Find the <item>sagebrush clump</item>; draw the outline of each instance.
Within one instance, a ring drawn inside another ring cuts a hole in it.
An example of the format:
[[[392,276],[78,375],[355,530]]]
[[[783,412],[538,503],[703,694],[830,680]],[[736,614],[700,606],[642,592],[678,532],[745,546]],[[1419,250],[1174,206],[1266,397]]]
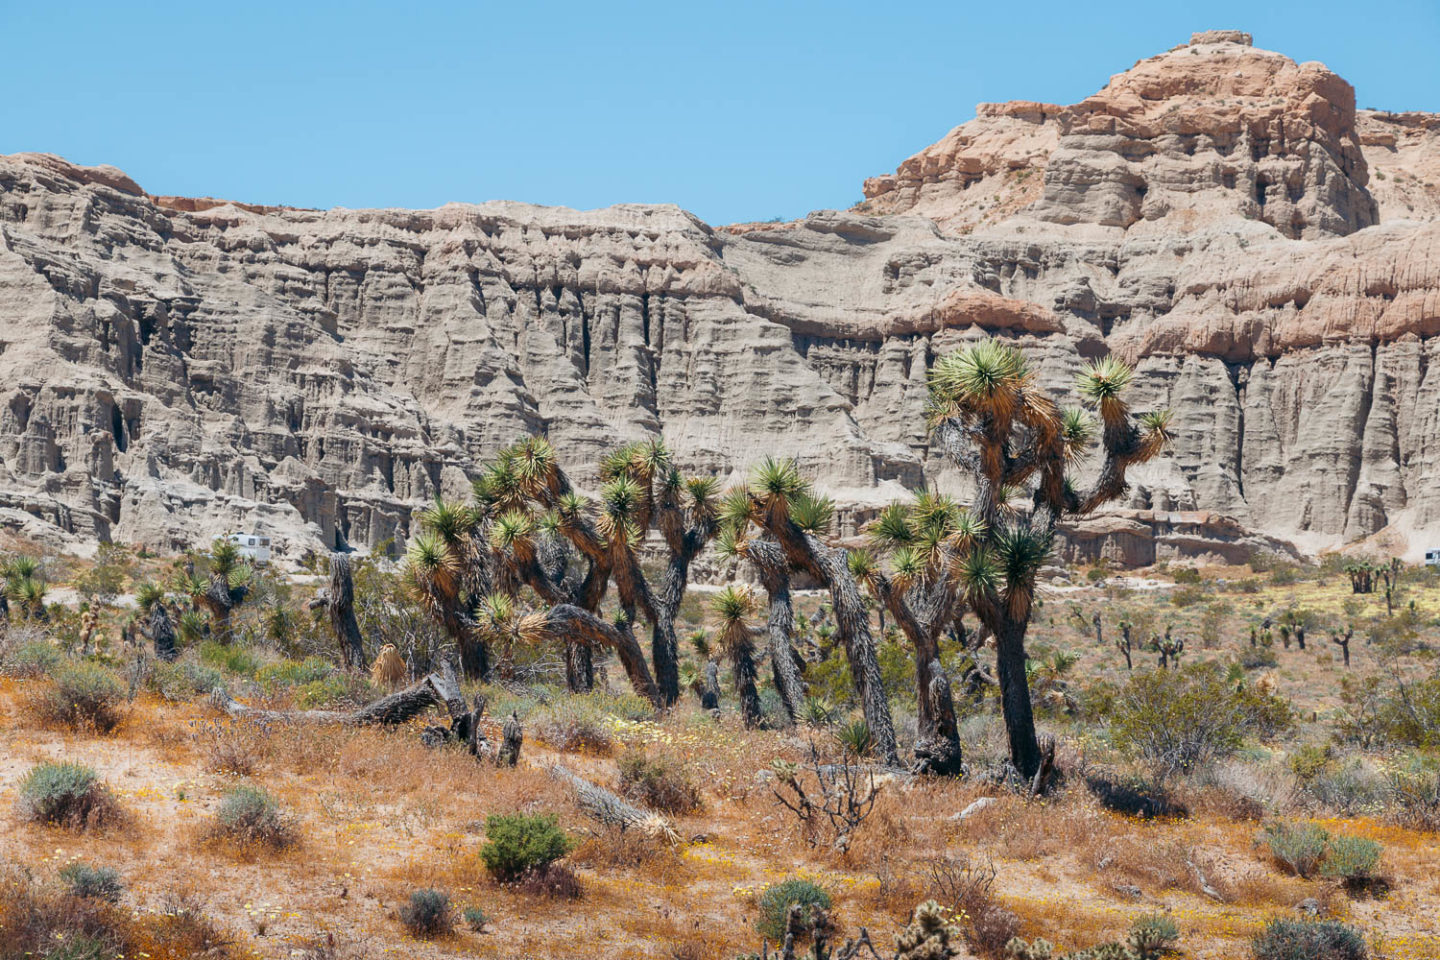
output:
[[[400,908],[400,918],[402,923],[411,934],[422,939],[431,939],[448,935],[454,931],[454,913],[448,893],[442,890],[426,888],[413,891],[408,902]]]
[[[214,829],[217,835],[243,845],[256,844],[278,849],[291,846],[297,839],[294,827],[277,802],[267,791],[260,787],[244,785],[232,789],[223,796],[215,816]]]
[[[18,812],[25,819],[78,829],[102,826],[120,820],[120,809],[109,789],[102,783],[93,769],[81,764],[65,762],[46,762],[33,767],[19,783]]]
[[[121,722],[125,691],[119,680],[108,670],[92,663],[78,663],[55,671],[53,684],[37,694],[34,700],[35,711],[44,721],[56,725],[105,733],[112,731]]]
[[[113,868],[76,862],[68,865],[61,870],[59,876],[74,896],[97,899],[113,903],[120,899],[124,890],[118,871]]]
[[[1275,919],[1271,921],[1252,943],[1253,960],[1365,960],[1369,956],[1364,936],[1357,930],[1337,921],[1308,921]]]

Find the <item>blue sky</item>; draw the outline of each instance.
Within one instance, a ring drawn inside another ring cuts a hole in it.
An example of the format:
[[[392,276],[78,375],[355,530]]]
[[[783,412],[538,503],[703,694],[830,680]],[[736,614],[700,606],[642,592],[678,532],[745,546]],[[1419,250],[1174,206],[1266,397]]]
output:
[[[413,3],[206,2],[137,4],[0,0],[5,46],[0,114],[0,153],[42,151],[123,168],[148,191],[317,207],[434,206],[453,200],[512,199],[585,208],[627,202],[675,202],[713,223],[795,216],[858,201],[862,178],[887,171],[973,114],[975,102],[1015,98],[1074,103],[1138,60],[1186,40],[1192,30],[1235,27],[1253,32],[1256,45],[1327,64],[1355,85],[1360,106],[1440,111],[1440,0],[1135,2],[905,3]]]

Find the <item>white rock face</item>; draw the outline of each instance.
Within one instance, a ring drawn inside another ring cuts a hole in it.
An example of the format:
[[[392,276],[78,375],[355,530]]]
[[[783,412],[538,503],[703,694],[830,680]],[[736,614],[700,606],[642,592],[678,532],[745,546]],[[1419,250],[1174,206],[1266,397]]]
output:
[[[687,469],[736,478],[765,454],[792,455],[842,503],[837,533],[853,534],[878,504],[921,482],[956,482],[928,453],[923,416],[927,369],[937,356],[982,335],[1012,338],[1025,347],[1049,384],[1064,392],[1084,360],[1114,350],[1139,365],[1138,407],[1174,407],[1179,438],[1171,456],[1145,467],[1112,517],[1073,527],[1064,553],[1133,561],[1209,553],[1234,558],[1281,537],[1312,549],[1398,531],[1416,553],[1440,533],[1440,279],[1440,205],[1428,179],[1440,163],[1440,121],[1424,115],[1356,112],[1351,88],[1319,64],[1297,64],[1224,30],[1139,64],[1080,105],[995,104],[887,177],[869,180],[862,206],[790,223],[711,228],[677,208],[627,205],[587,212],[497,202],[417,211],[310,211],[148,195],[120,172],[33,154],[0,159],[0,524],[173,548],[241,527],[269,531],[285,552],[405,540],[414,508],[438,495],[461,496],[484,458],[523,434],[545,431],[581,479],[600,452],[624,440],[663,434]]]

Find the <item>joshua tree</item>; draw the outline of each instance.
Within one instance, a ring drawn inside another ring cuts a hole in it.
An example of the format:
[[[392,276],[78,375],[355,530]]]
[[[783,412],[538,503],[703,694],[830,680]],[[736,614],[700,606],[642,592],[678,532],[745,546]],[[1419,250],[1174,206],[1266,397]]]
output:
[[[16,556],[0,564],[0,575],[4,581],[3,591],[0,610],[8,614],[11,604],[21,618],[39,621],[49,620],[44,599],[47,587],[38,561],[32,557]]]
[[[180,592],[189,596],[193,607],[206,610],[210,615],[213,636],[222,644],[229,644],[232,639],[231,623],[234,610],[249,597],[250,566],[241,563],[238,545],[227,539],[221,538],[214,541],[209,556],[208,576],[197,575],[192,562],[188,562],[177,578],[176,586]]]
[[[1352,592],[1356,594],[1367,594],[1373,592],[1376,575],[1380,568],[1369,560],[1362,558],[1345,565],[1344,571],[1350,578],[1352,585]]]
[[[1121,636],[1116,640],[1117,649],[1121,652],[1125,659],[1127,671],[1133,670],[1132,649],[1131,633],[1132,625],[1128,619],[1121,619],[1118,624]]]
[[[753,596],[743,588],[727,586],[714,597],[711,607],[720,619],[720,643],[730,660],[735,688],[740,702],[744,722],[747,727],[757,727],[763,719],[756,683],[756,669],[754,657],[753,629],[746,621],[754,606]]]
[[[1172,663],[1178,665],[1179,659],[1185,648],[1184,639],[1172,637],[1172,628],[1167,625],[1164,636],[1157,635],[1152,638],[1151,649],[1160,654],[1159,665],[1161,669],[1169,669]]]
[[[412,595],[428,612],[455,645],[464,677],[488,681],[491,668],[489,649],[480,635],[473,614],[472,604],[477,601],[476,583],[488,574],[488,568],[479,559],[481,552],[478,531],[483,517],[472,508],[438,499],[434,504],[419,515],[420,533],[413,538],[407,553],[406,578]]]
[[[1350,626],[1342,633],[1332,633],[1330,641],[1341,648],[1344,666],[1348,669],[1350,665],[1350,643],[1353,637],[1354,627]]]
[[[1387,609],[1387,616],[1394,616],[1394,601],[1399,584],[1400,575],[1403,569],[1403,565],[1400,559],[1396,557],[1392,557],[1387,566],[1380,568],[1380,575],[1384,583],[1384,593]]]
[[[1077,385],[1085,402],[1099,413],[1101,462],[1093,483],[1079,490],[1066,471],[1084,460],[1097,433],[1093,418],[1084,410],[1062,409],[1039,386],[1021,351],[990,339],[939,359],[930,373],[930,416],[934,448],[969,477],[977,493],[968,513],[976,531],[968,548],[959,551],[953,574],[963,599],[995,636],[998,676],[1013,768],[1028,781],[1040,771],[1042,761],[1025,673],[1025,638],[1032,610],[1036,577],[1050,549],[1056,526],[1063,517],[1085,515],[1126,492],[1126,469],[1157,456],[1169,441],[1169,412],[1156,412],[1133,416],[1124,397],[1133,375],[1130,368],[1113,357],[1092,362],[1080,374]],[[1011,510],[1010,492],[1025,489],[1031,494],[1029,511]]]
[[[176,660],[180,654],[176,644],[176,632],[164,602],[164,591],[158,584],[146,583],[136,589],[136,602],[143,620],[141,630],[144,636],[151,641],[156,658],[168,662]]]
[[[873,549],[889,558],[889,573],[866,551],[851,551],[849,569],[866,584],[883,609],[887,609],[915,651],[919,734],[915,750],[920,770],[948,775],[959,774],[962,757],[951,688],[940,662],[939,639],[957,616],[960,599],[952,572],[960,555],[972,549],[981,529],[972,516],[951,498],[929,491],[918,491],[913,502],[889,504],[867,529]]]
[[[717,549],[724,557],[744,557],[756,568],[769,600],[767,631],[767,652],[771,662],[773,682],[791,722],[797,720],[806,697],[806,687],[803,674],[804,662],[792,642],[792,631],[797,626],[807,630],[808,624],[804,617],[795,618],[790,587],[790,568],[778,543],[768,535],[748,536],[745,526],[725,525],[716,538]]]
[[[1103,635],[1102,621],[1099,611],[1095,611],[1092,616],[1092,625],[1094,630],[1097,647],[1104,644]]]
[[[815,495],[800,475],[794,462],[768,459],[755,470],[750,489],[727,496],[724,508],[725,524],[741,532],[749,522],[757,525],[775,539],[791,568],[803,570],[828,587],[837,624],[836,635],[845,648],[852,680],[873,739],[873,751],[883,764],[899,763],[894,729],[883,687],[865,599],[850,568],[848,551],[825,543],[817,534],[828,525],[834,508],[828,499]]]

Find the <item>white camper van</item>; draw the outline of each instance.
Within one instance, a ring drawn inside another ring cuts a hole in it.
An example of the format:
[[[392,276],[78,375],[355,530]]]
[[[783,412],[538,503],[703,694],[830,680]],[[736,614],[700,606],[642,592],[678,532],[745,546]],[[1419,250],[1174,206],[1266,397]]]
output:
[[[229,536],[229,540],[236,544],[241,555],[256,563],[269,563],[271,556],[271,541],[269,537],[258,534],[235,533]]]
[[[1440,549],[1430,549],[1426,551],[1424,563],[1428,566],[1440,566]]]

